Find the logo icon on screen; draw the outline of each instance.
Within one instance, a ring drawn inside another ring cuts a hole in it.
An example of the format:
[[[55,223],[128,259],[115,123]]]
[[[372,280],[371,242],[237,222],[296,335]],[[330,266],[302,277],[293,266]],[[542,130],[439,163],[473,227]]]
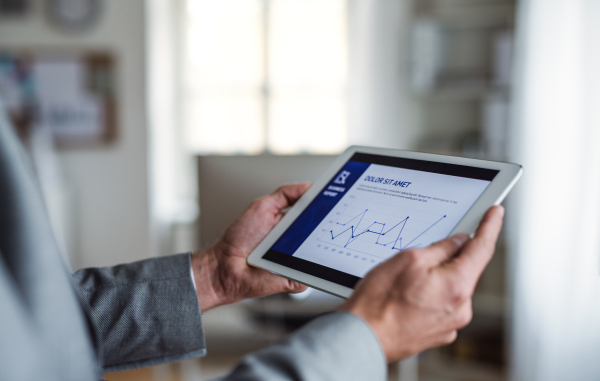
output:
[[[342,185],[346,183],[345,182],[347,178],[351,173],[348,171],[343,170],[339,175],[338,175],[334,181],[334,183]]]

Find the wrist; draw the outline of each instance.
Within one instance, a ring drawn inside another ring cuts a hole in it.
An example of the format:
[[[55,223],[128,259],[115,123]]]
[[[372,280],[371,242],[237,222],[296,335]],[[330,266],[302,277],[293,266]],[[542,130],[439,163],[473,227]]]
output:
[[[354,303],[351,298],[338,307],[338,312],[349,313],[361,319],[369,326],[375,337],[378,341],[387,362],[394,360],[390,355],[390,340],[393,340],[389,331],[385,329],[385,324],[382,324],[381,317],[379,316],[375,316]]]
[[[204,312],[210,309],[228,303],[225,299],[225,294],[222,287],[219,274],[220,274],[219,263],[216,253],[216,248],[211,248],[205,251],[191,254],[191,263],[198,300],[202,312]]]

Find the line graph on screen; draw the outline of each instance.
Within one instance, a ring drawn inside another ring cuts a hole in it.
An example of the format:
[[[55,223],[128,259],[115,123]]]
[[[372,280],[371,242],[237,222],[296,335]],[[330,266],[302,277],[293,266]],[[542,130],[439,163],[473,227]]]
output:
[[[329,219],[329,228],[321,228],[322,234],[317,240],[328,244],[365,253],[383,258],[387,258],[397,252],[412,248],[426,246],[439,239],[444,238],[443,233],[449,230],[443,226],[447,216],[413,209],[355,199],[349,204],[344,204],[339,211],[333,210],[333,219]]]

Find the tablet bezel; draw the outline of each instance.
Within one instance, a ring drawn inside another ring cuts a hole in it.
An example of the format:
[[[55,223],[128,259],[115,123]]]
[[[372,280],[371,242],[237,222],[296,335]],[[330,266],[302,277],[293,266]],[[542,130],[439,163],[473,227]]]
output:
[[[450,234],[451,235],[461,232],[470,234],[474,232],[487,209],[493,205],[499,205],[522,174],[522,167],[516,164],[442,155],[409,151],[358,146],[351,146],[335,160],[319,179],[315,182],[253,251],[247,258],[249,264],[320,290],[339,296],[347,298],[352,294],[353,289],[297,270],[262,258],[281,236],[355,153],[362,153],[427,161],[477,167],[499,171],[490,184],[463,217]]]

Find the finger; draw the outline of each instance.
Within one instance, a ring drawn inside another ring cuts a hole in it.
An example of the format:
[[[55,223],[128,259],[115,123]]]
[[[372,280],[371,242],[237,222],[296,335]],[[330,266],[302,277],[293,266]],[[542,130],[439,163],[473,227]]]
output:
[[[473,238],[467,243],[462,251],[451,261],[450,266],[463,274],[468,279],[475,283],[493,256],[497,239],[502,227],[503,222],[504,210],[503,206],[493,206],[485,214]]]
[[[447,261],[456,255],[469,239],[468,234],[460,233],[453,236],[437,242],[427,247],[420,249],[411,249],[404,251],[398,253],[387,260],[385,266],[387,268],[399,266],[400,267],[404,266],[406,260],[418,262],[427,266],[436,266]]]
[[[250,277],[256,289],[260,290],[253,297],[258,296],[264,296],[281,293],[297,293],[306,290],[307,286],[303,285],[298,282],[287,279],[259,268],[250,267],[252,273]]]
[[[460,233],[435,243],[424,249],[424,254],[428,257],[437,265],[445,262],[457,255],[460,250],[470,239],[468,235],[464,233]]]
[[[312,184],[310,181],[305,183],[299,183],[284,185],[280,187],[274,192],[267,197],[273,202],[278,209],[283,209],[293,205],[306,191]]]
[[[308,288],[307,286],[302,284],[295,281],[288,280],[288,287],[287,292],[292,293],[299,293],[304,291]]]

